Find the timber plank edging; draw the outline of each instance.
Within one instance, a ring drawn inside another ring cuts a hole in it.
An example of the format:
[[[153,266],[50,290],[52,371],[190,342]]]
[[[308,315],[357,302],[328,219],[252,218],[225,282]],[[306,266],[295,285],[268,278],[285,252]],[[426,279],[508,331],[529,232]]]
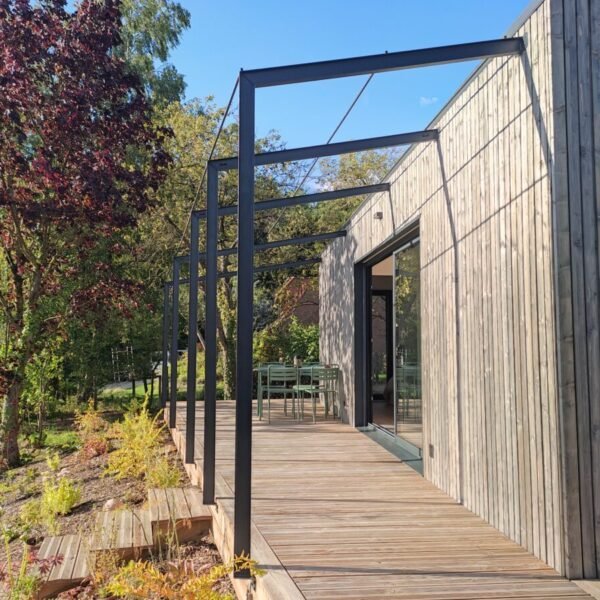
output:
[[[305,600],[304,596],[260,531],[252,520],[251,531],[252,557],[256,560],[259,566],[265,569],[266,573],[257,579],[254,586],[247,580],[231,578],[238,600],[279,600],[283,597],[287,600]],[[211,530],[216,545],[223,560],[227,561],[233,559],[233,527],[234,521],[233,492],[223,477],[217,472],[215,484],[217,493],[216,504],[210,506],[212,517]],[[194,464],[183,464],[191,482],[202,488],[202,470],[201,465],[202,457],[198,456]],[[176,428],[169,429],[176,447],[182,458],[185,450],[185,436]],[[203,449],[197,437],[197,451]],[[168,409],[163,413],[168,424]]]

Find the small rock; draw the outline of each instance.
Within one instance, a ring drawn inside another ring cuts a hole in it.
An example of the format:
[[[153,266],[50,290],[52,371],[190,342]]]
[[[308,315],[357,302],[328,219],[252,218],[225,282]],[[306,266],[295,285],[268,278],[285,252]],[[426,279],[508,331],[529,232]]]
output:
[[[70,473],[69,469],[67,468],[63,468],[59,471],[58,476],[60,478],[65,477],[69,475]]]
[[[111,498],[104,503],[103,510],[106,511],[115,510],[123,507],[124,505],[122,501],[114,498]]]

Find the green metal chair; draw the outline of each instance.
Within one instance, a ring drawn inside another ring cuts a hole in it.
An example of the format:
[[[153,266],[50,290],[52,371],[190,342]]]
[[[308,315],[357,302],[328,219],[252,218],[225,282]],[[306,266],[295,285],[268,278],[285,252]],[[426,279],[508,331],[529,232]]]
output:
[[[299,383],[293,387],[298,395],[300,407],[300,413],[302,420],[304,417],[304,400],[306,396],[310,397],[312,401],[313,415],[313,423],[316,423],[316,407],[317,399],[322,397],[324,402],[325,418],[329,415],[330,398],[333,397],[334,417],[337,407],[339,413],[339,408],[336,403],[337,397],[337,386],[339,374],[339,370],[337,366],[316,366],[310,368],[310,383],[306,384]]]
[[[263,379],[267,377],[267,371],[269,366],[286,366],[279,362],[268,362],[266,363],[259,363],[255,368],[257,375],[257,415],[262,420],[263,412],[263,408],[264,390]]]
[[[266,392],[267,396],[268,412],[267,422],[270,423],[271,400],[271,394],[283,395],[284,399],[284,414],[287,414],[287,398],[291,395],[292,403],[292,414],[295,419],[296,415],[296,402],[295,404],[296,394],[295,388],[298,381],[298,369],[295,367],[278,365],[269,365],[267,368],[267,381],[266,386],[261,393]],[[260,406],[259,411],[259,416],[262,420],[262,397],[259,401]]]
[[[414,420],[418,422],[421,418],[421,368],[419,363],[407,363],[397,367],[396,374],[396,391],[399,401],[398,408],[401,413],[401,418],[406,421]]]

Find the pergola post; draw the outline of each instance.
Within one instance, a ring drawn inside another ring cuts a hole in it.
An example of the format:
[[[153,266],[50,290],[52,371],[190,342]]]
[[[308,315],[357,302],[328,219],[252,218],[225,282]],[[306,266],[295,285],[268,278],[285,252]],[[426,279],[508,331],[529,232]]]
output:
[[[186,406],[186,427],[185,460],[186,464],[194,464],[195,440],[196,396],[198,319],[198,259],[189,261],[189,293],[188,350],[187,373]],[[194,257],[199,253],[199,221],[192,213],[191,224],[191,233],[190,256]]]
[[[205,307],[205,377],[204,400],[204,445],[203,468],[203,504],[214,504],[215,500],[216,420],[216,382],[217,360],[217,271],[218,201],[218,171],[213,164],[209,163],[207,170],[206,260]],[[197,263],[198,257],[192,254],[191,260]]]
[[[161,404],[162,408],[166,407],[168,399],[168,356],[169,334],[169,313],[170,309],[169,305],[170,285],[165,283],[163,287],[163,317],[162,340],[162,351],[161,374]]]
[[[235,470],[234,527],[234,546],[233,551],[235,556],[250,555],[252,456],[252,406],[253,372],[252,356],[253,346],[253,269],[254,247],[254,199],[255,87],[242,70],[240,74],[239,93],[239,136],[238,195],[237,316],[236,382]],[[248,570],[235,573],[239,577],[250,577]]]
[[[176,426],[177,379],[178,345],[179,311],[179,286],[180,262],[177,257],[173,261],[173,277],[171,321],[171,348],[170,361],[171,365],[170,384],[170,396],[169,427],[173,430]]]

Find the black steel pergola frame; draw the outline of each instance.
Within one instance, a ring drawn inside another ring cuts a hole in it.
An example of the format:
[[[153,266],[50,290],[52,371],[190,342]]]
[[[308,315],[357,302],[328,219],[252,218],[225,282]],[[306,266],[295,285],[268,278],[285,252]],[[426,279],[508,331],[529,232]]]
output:
[[[163,287],[163,307],[162,342],[162,369],[161,406],[165,408],[170,399],[169,391],[170,387],[168,382],[169,376],[169,337],[172,337],[176,330],[174,326],[172,330],[170,325],[174,325],[172,312],[179,308],[171,304],[171,294],[174,287],[177,287],[177,297],[179,296],[178,291],[179,286],[189,284],[190,278],[180,278],[177,280],[172,280],[164,282]],[[294,269],[313,266],[321,262],[321,258],[311,258],[302,260],[262,265],[255,267],[254,272],[259,273],[290,269]],[[218,278],[232,278],[237,276],[237,271],[227,271],[217,273]],[[189,256],[180,256],[176,258],[177,263],[186,262],[189,260]],[[205,277],[198,277],[197,281],[200,283],[205,281]],[[171,420],[169,424],[171,427]]]
[[[252,350],[254,223],[254,190],[256,158],[254,153],[255,135],[255,97],[257,88],[269,87],[406,69],[503,56],[521,55],[526,50],[523,38],[505,38],[495,40],[329,61],[247,71],[241,71],[239,80],[238,215],[237,341],[235,460],[234,539],[233,555],[250,554],[251,508],[252,395],[252,381],[253,377]],[[237,576],[248,576],[248,573],[241,573]]]
[[[205,339],[204,429],[203,464],[203,500],[205,504],[215,504],[215,459],[217,340],[217,258],[220,253],[231,254],[238,251],[238,274],[239,270],[239,249],[217,251],[218,218],[231,213],[232,209],[239,211],[239,207],[218,207],[218,177],[220,172],[237,169],[238,157],[210,160],[207,166],[207,209],[192,212],[190,236],[190,294],[188,344],[188,359],[186,419],[186,445],[185,460],[190,464],[194,460],[196,374],[196,346],[198,287],[198,266],[200,257],[204,256],[206,265],[205,288]],[[255,154],[256,165],[267,165],[397,146],[420,142],[435,141],[439,138],[437,130],[427,130],[386,136]],[[389,191],[389,183],[371,185],[263,201],[255,204],[257,211],[326,201],[381,191]],[[271,242],[256,246],[255,250],[274,248],[282,245],[303,244],[346,235],[343,231],[300,238]],[[202,256],[199,251],[199,224],[202,219],[206,219],[206,251]],[[252,263],[252,274],[256,271]],[[250,281],[253,288],[253,274]]]
[[[207,168],[207,209],[192,213],[190,255],[184,258],[189,261],[190,313],[188,348],[186,459],[193,456],[195,409],[196,355],[199,245],[199,221],[206,217],[206,261],[205,292],[206,314],[205,365],[204,469],[203,487],[205,503],[214,503],[214,491],[216,404],[216,334],[217,312],[216,300],[217,280],[217,232],[219,215],[234,214],[234,207],[218,207],[218,172],[237,168],[239,173],[237,217],[238,222],[237,259],[237,358],[236,389],[234,535],[233,554],[237,556],[250,554],[251,509],[252,421],[252,401],[253,367],[252,362],[254,253],[257,249],[254,237],[254,212],[268,207],[254,201],[255,166],[265,165],[406,144],[439,138],[436,129],[418,133],[425,137],[418,139],[408,139],[412,134],[405,134],[405,141],[391,143],[388,137],[255,154],[255,89],[300,83],[504,56],[520,55],[526,50],[523,38],[506,38],[495,40],[354,58],[239,72],[239,136],[238,157],[209,161]],[[176,336],[179,275],[179,262],[173,261],[172,350],[177,346]],[[294,198],[288,198],[282,206],[294,205]],[[247,572],[237,572],[236,576],[248,576]],[[176,398],[176,390],[171,390],[171,399]],[[167,308],[169,294],[165,294],[165,307]],[[174,409],[171,418],[174,423]]]
[[[197,319],[198,299],[198,284],[202,281],[207,282],[207,277],[198,277],[198,265],[201,258],[206,259],[206,254],[196,253],[195,261],[190,254],[175,256],[172,263],[173,279],[164,284],[163,301],[163,358],[168,354],[167,341],[169,334],[169,322],[171,339],[170,374],[170,394],[164,396],[164,405],[169,397],[169,428],[174,429],[176,425],[177,383],[178,371],[179,297],[179,286],[184,283],[190,285],[189,302],[190,311],[188,329],[188,362],[186,404],[186,418],[194,417],[186,422],[186,463],[193,463],[194,459],[196,376],[196,350],[198,323]],[[345,229],[321,234],[274,241],[255,246],[256,251],[264,251],[281,247],[314,243],[346,236]],[[314,258],[306,260],[260,266],[253,269],[256,273],[308,266],[315,264]],[[181,264],[190,264],[190,276],[186,279],[180,279]],[[216,273],[216,278],[229,278],[237,276],[237,271]],[[235,254],[236,248],[217,251],[217,256],[226,256]],[[216,360],[212,379],[215,383],[215,395],[213,405],[216,400]],[[169,307],[169,287],[172,291],[172,301]],[[163,376],[168,368],[163,360]],[[213,485],[213,500],[205,504],[214,503],[214,483]],[[216,346],[216,317],[215,319],[215,348]],[[194,367],[190,368],[190,361],[194,360]],[[207,378],[205,375],[205,401],[206,399],[206,382]],[[194,376],[190,386],[190,375]],[[214,482],[214,460],[212,468]],[[193,351],[190,355],[190,349],[193,344]],[[216,284],[215,286],[215,304],[216,302]],[[193,396],[189,395],[192,390]]]

